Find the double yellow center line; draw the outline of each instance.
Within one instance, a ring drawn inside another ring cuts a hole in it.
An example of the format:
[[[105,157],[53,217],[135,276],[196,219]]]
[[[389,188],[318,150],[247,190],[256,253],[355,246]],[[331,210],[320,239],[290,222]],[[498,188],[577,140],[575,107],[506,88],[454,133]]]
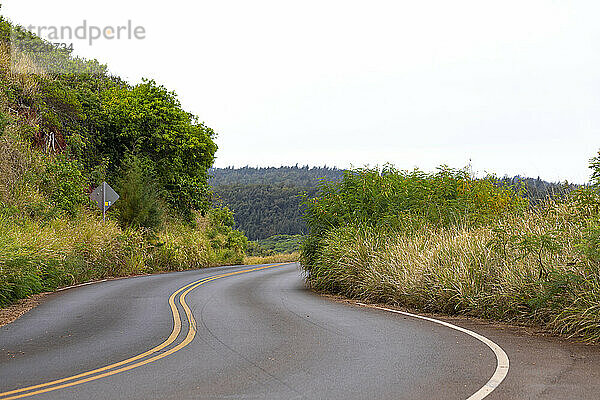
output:
[[[154,362],[178,351],[185,347],[194,339],[196,332],[196,323],[190,309],[185,300],[186,295],[197,287],[214,280],[238,274],[250,272],[274,267],[287,264],[288,263],[279,263],[212,276],[195,281],[179,289],[170,295],[168,302],[173,316],[174,326],[172,332],[166,340],[157,346],[133,357],[99,368],[68,377],[48,382],[0,393],[0,400],[18,399],[81,384],[113,375],[123,372]],[[188,323],[188,331],[184,340],[180,343],[157,355],[150,356],[170,346],[180,335],[182,328],[182,320],[176,305],[177,299],[185,312]]]

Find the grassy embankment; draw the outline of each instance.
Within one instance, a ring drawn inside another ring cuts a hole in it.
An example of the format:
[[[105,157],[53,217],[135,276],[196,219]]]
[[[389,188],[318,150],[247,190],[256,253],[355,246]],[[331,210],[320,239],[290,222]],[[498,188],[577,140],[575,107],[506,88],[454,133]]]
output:
[[[194,213],[194,221],[182,221],[176,218],[169,218],[156,230],[149,230],[142,227],[122,227],[113,214],[103,224],[101,214],[91,204],[79,206],[72,215],[56,206],[45,186],[51,176],[47,171],[48,161],[45,155],[36,151],[9,133],[0,138],[0,306],[39,292],[53,290],[59,287],[101,278],[187,269],[230,264],[241,264],[244,258],[243,247],[239,241],[241,235],[225,224],[210,210],[206,216]]]
[[[480,317],[500,321],[538,326],[550,332],[577,337],[589,342],[600,342],[600,195],[594,187],[582,188],[532,207],[520,197],[516,189],[497,186],[493,178],[477,180],[464,171],[441,169],[438,173],[402,172],[388,168],[383,170],[357,170],[347,174],[341,183],[325,185],[321,196],[308,202],[307,221],[311,233],[302,248],[301,261],[313,288],[371,302],[381,302],[427,312]],[[599,176],[598,162],[594,162],[595,176]]]
[[[101,278],[198,268],[220,265],[241,263],[242,256],[224,255],[221,249],[214,249],[204,230],[176,224],[170,225],[160,232],[154,244],[150,242],[142,230],[122,230],[113,220],[103,224],[100,218],[92,212],[85,212],[76,218],[66,220],[56,219],[46,222],[26,218],[17,220],[4,216],[0,216],[0,304],[4,305],[38,292],[53,290],[59,287]]]
[[[207,171],[215,157],[214,132],[181,108],[175,94],[151,81],[132,86],[109,74],[105,66],[75,57],[30,34],[24,34],[24,49],[44,50],[39,53],[27,53],[14,46],[12,34],[22,32],[0,16],[0,307],[33,294],[99,278],[243,263],[246,239],[242,233],[233,229],[233,219],[229,210],[208,208]],[[88,191],[104,180],[109,181],[121,195],[104,224],[97,207],[87,197]]]

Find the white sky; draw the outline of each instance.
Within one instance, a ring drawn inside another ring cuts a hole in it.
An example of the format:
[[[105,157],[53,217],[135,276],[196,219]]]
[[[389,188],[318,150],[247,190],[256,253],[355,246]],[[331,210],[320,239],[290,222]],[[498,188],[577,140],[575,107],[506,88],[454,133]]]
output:
[[[600,4],[596,1],[504,1],[424,1],[289,1],[239,0],[187,1],[109,0],[94,2],[76,0],[2,0],[2,15],[21,25],[81,25],[83,20],[101,26],[126,24],[128,19],[146,29],[146,40],[98,41],[91,46],[82,41],[74,41],[76,54],[107,63],[111,71],[134,83],[147,76],[177,92],[185,108],[219,133],[216,166],[272,166],[302,164],[346,167],[392,163],[403,169],[421,168],[429,171],[442,162],[458,168],[470,162],[476,171],[523,175],[583,183],[589,179],[588,161],[600,148]]]

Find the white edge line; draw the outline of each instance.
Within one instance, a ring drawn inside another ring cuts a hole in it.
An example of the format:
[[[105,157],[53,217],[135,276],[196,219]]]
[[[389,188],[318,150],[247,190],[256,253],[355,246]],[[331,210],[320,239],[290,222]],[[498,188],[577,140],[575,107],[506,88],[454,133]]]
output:
[[[466,399],[469,400],[479,400],[483,399],[499,386],[508,374],[509,366],[509,358],[503,349],[494,342],[487,338],[470,330],[454,325],[450,323],[419,315],[397,310],[377,306],[369,305],[362,303],[355,303],[359,305],[382,310],[400,314],[432,322],[461,332],[471,336],[487,345],[492,350],[495,355],[497,360],[497,364],[495,372],[485,385],[476,392]]]
[[[56,289],[55,292],[57,292],[80,287],[108,281],[110,279],[101,279],[103,280],[91,281],[87,282],[69,286]],[[116,278],[119,279],[123,279],[121,278]]]

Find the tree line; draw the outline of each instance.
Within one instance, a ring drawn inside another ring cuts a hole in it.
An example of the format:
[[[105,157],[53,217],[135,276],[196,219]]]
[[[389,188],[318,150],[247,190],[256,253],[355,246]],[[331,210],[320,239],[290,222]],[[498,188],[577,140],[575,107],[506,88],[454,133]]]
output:
[[[278,185],[300,187],[316,187],[321,181],[335,181],[340,179],[343,175],[344,170],[333,167],[318,167],[300,166],[297,165],[293,166],[267,167],[247,167],[237,168],[230,167],[224,168],[212,168],[209,170],[210,178],[209,182],[211,186],[216,187],[230,185]]]

